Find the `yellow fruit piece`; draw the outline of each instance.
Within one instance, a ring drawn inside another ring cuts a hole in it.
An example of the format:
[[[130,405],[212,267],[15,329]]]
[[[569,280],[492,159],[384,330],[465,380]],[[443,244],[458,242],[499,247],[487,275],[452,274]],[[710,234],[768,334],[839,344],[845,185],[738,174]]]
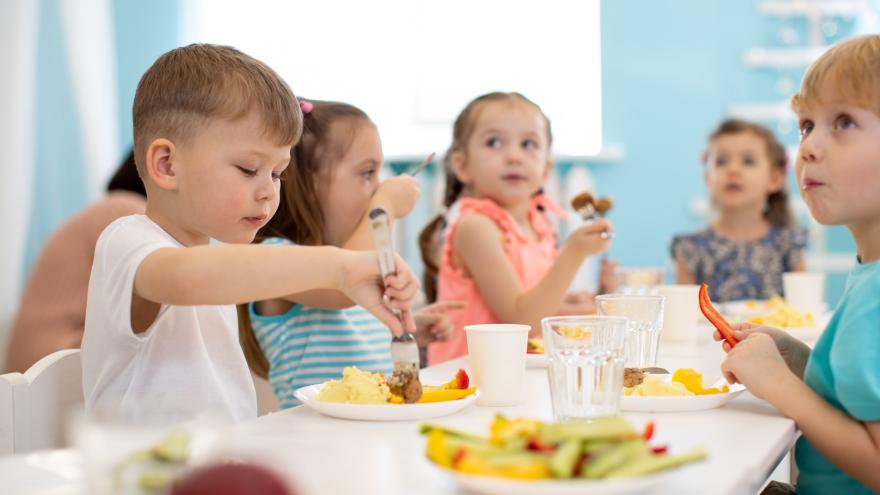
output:
[[[712,394],[725,393],[729,391],[729,389],[726,385],[720,389],[716,388],[711,388],[707,389],[703,388],[702,375],[694,370],[689,368],[683,368],[675,371],[672,378],[672,382],[677,382],[682,384],[691,392],[697,395],[707,395]]]
[[[449,468],[452,468],[452,459],[445,446],[445,433],[438,429],[436,429],[431,431],[428,435],[426,450],[428,458],[438,465]]]
[[[454,467],[457,470],[463,473],[469,474],[491,476],[499,476],[501,473],[487,460],[483,457],[470,451],[465,451]]]
[[[520,418],[511,420],[499,415],[498,414],[490,427],[490,442],[496,445],[502,445],[511,439],[518,437],[528,437],[536,435],[542,423],[540,420],[532,420]]]
[[[486,476],[495,476],[522,479],[541,479],[550,477],[550,471],[546,461],[540,458],[524,459],[520,461],[504,464],[500,466],[495,464],[484,456],[471,451],[464,451],[454,468],[462,473]]]
[[[423,394],[417,403],[426,403],[447,401],[456,400],[466,397],[475,393],[476,388],[472,387],[471,388],[463,389],[423,390]]]
[[[430,403],[457,400],[466,397],[475,393],[476,388],[472,387],[467,389],[445,389],[438,387],[423,387],[423,393],[417,403]],[[402,397],[392,394],[388,402],[394,404],[400,404],[403,402]]]
[[[507,465],[497,469],[502,476],[523,479],[536,479],[549,478],[551,474],[546,461],[542,459],[536,458],[530,460]]]

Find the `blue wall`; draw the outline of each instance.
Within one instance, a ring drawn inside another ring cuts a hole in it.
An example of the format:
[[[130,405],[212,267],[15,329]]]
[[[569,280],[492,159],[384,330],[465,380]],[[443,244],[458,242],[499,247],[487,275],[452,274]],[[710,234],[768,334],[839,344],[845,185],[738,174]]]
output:
[[[772,102],[787,99],[791,93],[777,86],[780,78],[788,78],[796,88],[805,69],[779,70],[747,68],[743,61],[749,48],[782,46],[778,34],[784,22],[795,30],[800,43],[805,43],[806,24],[796,19],[785,20],[757,15],[753,1],[721,2],[698,0],[680,0],[673,2],[646,2],[634,0],[602,1],[601,21],[604,142],[623,145],[627,155],[619,162],[591,166],[599,188],[616,199],[612,219],[618,232],[611,254],[625,265],[670,265],[668,244],[673,234],[698,228],[703,224],[689,209],[693,198],[706,195],[699,158],[707,136],[734,103]],[[829,231],[829,248],[842,252],[854,253],[854,245],[846,229],[837,226]],[[828,298],[832,305],[841,294],[844,276],[829,277]],[[852,20],[835,19],[839,29],[836,39],[852,32]],[[797,144],[797,129],[785,133],[774,129],[787,144]],[[796,187],[790,187],[791,194],[797,195]]]
[[[782,100],[789,95],[777,88],[780,78],[788,78],[796,87],[804,69],[782,71],[749,69],[742,63],[746,50],[758,46],[780,46],[778,31],[784,25],[794,28],[803,43],[807,25],[801,20],[763,17],[756,14],[754,2],[727,2],[692,0],[656,2],[617,0],[601,2],[604,142],[624,147],[626,154],[619,162],[589,164],[602,194],[614,196],[616,206],[611,216],[618,233],[611,255],[627,266],[669,265],[668,242],[674,233],[700,228],[702,221],[689,211],[691,199],[705,195],[699,156],[705,145],[705,137],[734,103]],[[37,73],[35,198],[28,240],[28,268],[48,234],[87,201],[85,166],[68,71],[71,61],[66,58],[61,36],[57,0],[40,0]],[[158,55],[180,43],[180,0],[117,0],[112,4],[116,51],[120,159],[131,145],[131,103],[139,77]],[[853,252],[853,245],[846,229],[836,228],[829,234],[829,247],[840,252]],[[829,282],[829,298],[833,303],[842,286],[841,276]],[[852,33],[853,21],[837,19],[839,37]],[[798,141],[794,129],[780,136],[791,145]],[[427,205],[421,205],[414,215],[425,217]],[[418,258],[410,259],[418,270]]]
[[[65,220],[88,202],[87,170],[72,89],[69,68],[74,61],[68,59],[62,34],[58,0],[40,0],[37,39],[35,122],[35,163],[33,189],[24,273],[25,278],[47,236]],[[122,160],[132,143],[131,106],[138,79],[157,56],[177,45],[180,31],[178,0],[153,0],[149,2],[118,0],[112,4],[114,29],[116,41],[116,75],[118,83],[119,131],[120,149],[114,150]]]

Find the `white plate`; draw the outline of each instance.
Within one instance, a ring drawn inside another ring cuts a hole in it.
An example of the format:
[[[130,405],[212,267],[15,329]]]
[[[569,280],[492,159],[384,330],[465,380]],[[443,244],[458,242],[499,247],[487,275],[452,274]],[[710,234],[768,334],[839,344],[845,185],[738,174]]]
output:
[[[660,473],[651,475],[629,478],[615,478],[603,480],[520,480],[505,478],[464,474],[446,469],[442,469],[452,475],[459,484],[470,492],[488,495],[571,495],[610,494],[619,495],[635,493],[647,493],[664,479],[666,473]]]
[[[773,312],[774,308],[769,305],[766,300],[755,300],[749,301],[742,300],[738,301],[732,301],[718,304],[719,309],[723,315],[731,320],[740,321],[745,321],[751,318],[765,316]],[[815,309],[810,311],[818,322],[825,318],[829,312],[827,305],[823,303],[821,307]]]
[[[315,399],[324,384],[319,384],[300,388],[295,391],[295,397],[308,407],[316,411],[326,415],[344,419],[371,421],[395,421],[420,420],[444,416],[455,413],[465,408],[474,402],[479,392],[457,400],[430,403],[414,404],[351,404],[320,401]]]
[[[729,385],[729,392],[718,394],[690,396],[621,396],[621,410],[636,412],[680,412],[705,410],[720,407],[740,394],[746,389],[742,384]]]
[[[545,354],[533,353],[526,353],[526,368],[547,368],[547,359]]]

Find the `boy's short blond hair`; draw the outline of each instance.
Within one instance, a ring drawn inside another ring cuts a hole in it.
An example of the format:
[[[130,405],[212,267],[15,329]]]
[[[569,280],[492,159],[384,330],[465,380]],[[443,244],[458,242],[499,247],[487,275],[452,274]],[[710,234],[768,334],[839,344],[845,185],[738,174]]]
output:
[[[172,50],[160,56],[141,78],[136,91],[133,108],[134,148],[136,165],[142,178],[146,177],[144,168],[147,148],[154,139],[163,138],[184,142],[209,120],[219,118],[234,120],[242,117],[255,110],[260,114],[266,133],[280,145],[293,145],[299,140],[302,130],[302,113],[295,97],[288,85],[268,66],[232,47],[207,44],[193,44]]]
[[[792,109],[796,112],[800,112],[817,103],[826,103],[833,99],[838,99],[871,110],[880,115],[880,35],[867,35],[850,39],[835,45],[810,66],[804,77],[799,92],[792,97],[791,102]]]

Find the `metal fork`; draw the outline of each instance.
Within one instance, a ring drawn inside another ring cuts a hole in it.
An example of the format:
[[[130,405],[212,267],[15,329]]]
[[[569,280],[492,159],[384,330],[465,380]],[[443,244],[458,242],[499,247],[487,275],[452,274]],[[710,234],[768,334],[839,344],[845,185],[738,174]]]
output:
[[[394,256],[389,218],[387,212],[382,208],[373,208],[369,214],[374,240],[374,245],[378,255],[380,270],[383,281],[390,275],[394,275],[397,271]],[[393,311],[397,316],[403,328],[403,333],[399,336],[393,336],[391,344],[391,353],[395,369],[404,368],[413,368],[418,371],[420,362],[418,348],[415,339],[407,327],[407,323],[401,312],[395,309]]]

